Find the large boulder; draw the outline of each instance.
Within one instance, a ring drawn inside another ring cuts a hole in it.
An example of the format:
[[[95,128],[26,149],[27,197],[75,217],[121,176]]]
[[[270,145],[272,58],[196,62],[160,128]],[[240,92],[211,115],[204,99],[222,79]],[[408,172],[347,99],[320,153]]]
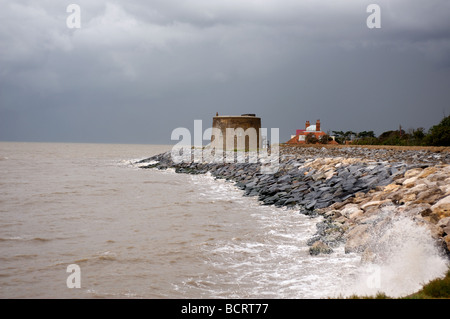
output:
[[[444,219],[442,218],[450,217],[450,195],[441,199],[432,206],[431,207],[432,215],[434,215],[439,220]]]
[[[450,235],[446,235],[443,239],[446,246],[447,247],[447,251],[450,252]]]
[[[447,235],[450,235],[450,217],[446,217],[442,219],[437,223],[438,228],[439,227],[442,228],[443,232]]]
[[[347,218],[348,218],[352,219],[357,217],[362,214],[363,214],[363,210],[361,210],[357,204],[347,204],[339,213]]]
[[[349,230],[349,231],[345,236],[346,240],[345,247],[345,253],[350,253],[355,252],[360,253],[364,251],[369,245],[371,240],[370,225],[366,224],[358,224]]]
[[[333,252],[332,248],[331,248],[326,244],[323,242],[319,240],[314,243],[313,243],[309,249],[309,253],[312,255],[325,254],[329,254]]]

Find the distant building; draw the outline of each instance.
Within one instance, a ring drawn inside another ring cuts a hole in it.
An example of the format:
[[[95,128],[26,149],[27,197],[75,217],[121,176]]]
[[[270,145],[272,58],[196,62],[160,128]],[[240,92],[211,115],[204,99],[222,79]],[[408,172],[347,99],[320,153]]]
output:
[[[255,114],[243,114],[239,116],[219,116],[217,112],[216,115],[213,119],[213,130],[211,138],[211,146],[216,148],[230,151],[237,150],[254,151],[261,147],[260,143],[262,142],[260,138],[261,118],[256,116]]]
[[[290,140],[285,143],[290,144],[306,144],[306,139],[309,134],[310,134],[314,135],[317,140],[319,140],[321,136],[326,135],[326,133],[322,131],[321,130],[321,125],[320,120],[317,120],[315,125],[311,125],[309,121],[306,121],[305,125],[305,129],[297,129],[295,135],[292,135]],[[338,143],[333,140],[328,143],[332,144],[336,144]]]

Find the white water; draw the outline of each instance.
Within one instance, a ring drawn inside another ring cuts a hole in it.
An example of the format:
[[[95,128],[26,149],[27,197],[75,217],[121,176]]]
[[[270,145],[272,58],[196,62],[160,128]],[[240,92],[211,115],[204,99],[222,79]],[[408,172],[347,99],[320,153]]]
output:
[[[343,295],[349,295],[353,294],[364,295],[374,295],[379,292],[383,292],[387,295],[393,297],[401,297],[414,292],[420,290],[422,286],[431,280],[443,276],[446,272],[448,268],[448,260],[442,256],[431,237],[429,230],[424,226],[420,226],[409,218],[405,217],[396,218],[386,227],[385,231],[381,237],[377,239],[377,243],[373,248],[373,252],[382,258],[375,263],[369,263],[359,267],[354,283],[349,285],[343,292]]]

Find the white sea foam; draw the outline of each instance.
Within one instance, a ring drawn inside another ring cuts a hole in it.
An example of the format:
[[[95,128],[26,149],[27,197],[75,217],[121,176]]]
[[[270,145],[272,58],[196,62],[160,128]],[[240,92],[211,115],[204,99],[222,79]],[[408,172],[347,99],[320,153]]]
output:
[[[340,293],[347,296],[352,294],[363,295],[374,295],[381,291],[391,297],[400,297],[413,293],[418,290],[426,283],[433,279],[443,276],[448,268],[448,260],[437,247],[427,228],[416,223],[411,218],[399,218],[389,224],[383,236],[379,240],[378,244],[373,246],[373,252],[382,257],[372,263],[361,264],[353,274],[356,278],[353,280],[349,280],[344,288]]]

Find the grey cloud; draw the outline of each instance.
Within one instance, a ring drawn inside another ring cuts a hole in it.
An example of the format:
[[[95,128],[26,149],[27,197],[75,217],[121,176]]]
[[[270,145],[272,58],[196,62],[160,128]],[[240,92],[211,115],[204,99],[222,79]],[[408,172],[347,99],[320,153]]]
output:
[[[308,120],[321,119],[325,130],[385,130],[398,128],[399,123],[407,127],[430,126],[436,123],[450,107],[450,38],[449,1],[378,1],[382,10],[382,29],[372,31],[366,27],[367,7],[372,1],[351,0],[338,2],[329,0],[311,1],[166,0],[140,1],[78,1],[82,11],[82,29],[71,30],[66,27],[65,5],[58,1],[47,0],[38,2],[27,1],[1,2],[0,57],[0,113],[3,119],[0,139],[66,140],[170,143],[170,133],[175,127],[192,125],[194,119],[203,119],[206,127],[215,113],[256,113],[262,117],[265,127],[280,127],[283,140]]]

